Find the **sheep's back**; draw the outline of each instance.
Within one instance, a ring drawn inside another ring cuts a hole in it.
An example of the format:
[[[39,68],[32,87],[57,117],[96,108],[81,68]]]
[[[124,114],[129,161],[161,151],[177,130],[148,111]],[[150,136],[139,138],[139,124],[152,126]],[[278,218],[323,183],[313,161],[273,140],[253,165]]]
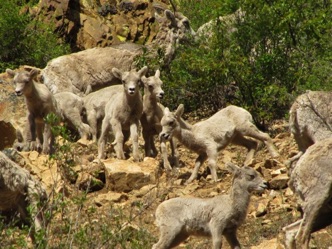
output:
[[[289,185],[293,191],[297,193],[305,207],[307,201],[313,202],[317,199],[328,198],[328,196],[332,196],[332,163],[331,165],[332,157],[332,138],[327,138],[327,139],[320,141],[309,147],[303,155],[296,164],[294,168],[291,173]]]

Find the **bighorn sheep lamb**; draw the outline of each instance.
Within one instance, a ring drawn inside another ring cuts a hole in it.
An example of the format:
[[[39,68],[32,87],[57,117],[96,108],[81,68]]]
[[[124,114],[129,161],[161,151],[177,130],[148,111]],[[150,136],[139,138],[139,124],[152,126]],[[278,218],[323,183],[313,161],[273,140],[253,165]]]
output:
[[[164,92],[161,87],[163,83],[160,78],[160,72],[158,69],[155,74],[156,75],[146,78],[144,75],[141,79],[144,85],[143,106],[143,111],[141,119],[142,131],[143,136],[145,143],[144,147],[145,151],[145,156],[150,157],[155,157],[158,153],[154,143],[154,136],[159,134],[161,132],[161,128],[160,121],[163,115],[163,111],[164,107],[158,101],[163,98]],[[161,149],[164,166],[165,169],[170,170],[172,169],[168,160],[167,151],[165,141],[161,140]],[[175,142],[172,138],[170,141],[172,151],[172,155],[175,159],[175,165],[178,166],[178,156]]]
[[[50,125],[44,122],[44,118],[51,113],[56,113],[57,108],[55,99],[47,87],[43,84],[38,83],[34,79],[38,74],[40,70],[28,68],[31,71],[23,70],[19,72],[15,72],[10,69],[5,70],[9,76],[13,78],[14,83],[16,86],[15,91],[17,96],[24,95],[28,111],[28,130],[27,134],[26,141],[29,145],[29,148],[33,150],[39,150],[42,143],[42,153],[48,154],[52,152],[54,140]]]
[[[265,181],[259,176],[258,172],[251,168],[246,166],[241,168],[231,163],[227,163],[228,170],[233,173],[234,177],[230,194],[226,195],[219,195],[215,197],[206,199],[187,197],[180,197],[167,200],[160,204],[156,211],[156,223],[160,230],[160,234],[159,241],[153,245],[152,249],[166,249],[174,247],[178,245],[185,240],[191,235],[207,236],[212,237],[213,249],[220,249],[222,245],[222,235],[224,235],[232,248],[240,248],[240,243],[237,238],[237,230],[244,221],[246,217],[250,199],[250,196],[253,191],[263,191],[267,186]]]
[[[199,168],[208,158],[208,165],[210,169],[213,180],[217,182],[216,164],[218,152],[230,143],[246,147],[249,151],[244,164],[249,165],[252,161],[255,152],[257,147],[257,142],[251,138],[257,139],[263,141],[266,145],[272,157],[277,157],[279,155],[269,135],[260,131],[253,123],[252,115],[244,109],[233,105],[231,105],[219,111],[208,119],[195,124],[191,128],[181,117],[184,111],[184,107],[181,103],[173,114],[168,108],[165,108],[163,117],[161,121],[162,129],[160,136],[167,140],[174,136],[189,149],[194,151],[200,155],[196,160],[194,169],[190,177],[187,181],[187,184],[197,178]]]
[[[86,139],[90,139],[92,135],[92,131],[89,125],[83,122],[82,117],[86,111],[83,99],[71,92],[62,92],[54,94],[54,97],[57,103],[57,110],[62,120],[66,122],[68,126],[72,128],[77,129],[81,138]]]
[[[34,179],[28,171],[9,159],[4,153],[0,152],[0,211],[12,215],[18,212],[21,218],[24,222],[28,222],[32,221],[34,225],[34,230],[37,231],[46,226],[46,222],[43,216],[43,208],[45,208],[47,197],[46,192],[40,182]],[[28,206],[30,210],[30,213],[28,210]]]
[[[307,91],[307,92],[297,97],[290,109],[290,113],[289,124],[291,133],[294,135],[294,138],[299,148],[300,152],[304,153],[308,147],[317,142],[324,139],[332,136],[332,105],[331,101],[332,97],[332,92],[316,91]]]
[[[300,204],[303,211],[303,218],[300,220],[282,229],[286,232],[286,244],[287,248],[295,248],[297,243],[302,248],[309,248],[309,245],[311,233],[332,224],[332,167],[331,163],[332,159],[332,137],[325,139],[317,142],[308,148],[299,160],[293,164],[290,173],[289,187],[296,193],[300,200]]]
[[[136,68],[136,63],[135,58],[143,53],[143,46],[135,44],[126,43],[103,48],[94,48],[63,56],[51,60],[42,71],[44,82],[53,93],[65,91],[69,91],[79,95],[85,95],[92,91],[95,91],[106,86],[117,84],[118,80],[113,75],[111,71],[113,67],[118,68],[123,71],[129,71]],[[155,19],[160,22],[159,31],[151,44],[147,45],[148,51],[156,54],[159,47],[163,48],[165,52],[164,62],[168,63],[172,60],[174,53],[175,45],[181,42],[191,35],[195,33],[190,26],[189,20],[180,13],[173,13],[169,10],[165,10],[165,17]]]
[[[115,94],[123,91],[123,86],[121,85],[116,85],[112,86],[106,87],[91,93],[83,97],[84,104],[86,111],[86,115],[87,123],[90,125],[92,134],[92,138],[94,142],[97,142],[98,135],[98,131],[101,127],[101,123],[105,115],[105,108],[106,104],[113,96]]]
[[[110,130],[112,129],[115,139],[115,150],[118,159],[125,159],[123,148],[124,143],[127,141],[130,134],[133,146],[133,157],[135,161],[139,161],[138,132],[139,123],[143,109],[142,98],[139,87],[142,76],[146,74],[148,68],[146,66],[138,71],[134,70],[124,72],[116,68],[112,68],[112,74],[123,82],[123,90],[115,95],[108,102],[105,107],[105,116],[102,123],[102,128],[100,137],[98,141],[98,159],[104,158],[106,139]]]

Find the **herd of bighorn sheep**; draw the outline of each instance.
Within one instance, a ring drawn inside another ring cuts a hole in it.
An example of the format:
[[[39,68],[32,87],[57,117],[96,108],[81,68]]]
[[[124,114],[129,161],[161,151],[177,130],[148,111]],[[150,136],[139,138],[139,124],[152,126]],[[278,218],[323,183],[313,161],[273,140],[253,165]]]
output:
[[[156,211],[156,223],[160,230],[159,240],[153,247],[154,249],[173,248],[191,235],[204,235],[212,238],[213,248],[220,249],[222,244],[221,237],[225,236],[231,248],[241,248],[235,232],[245,219],[251,193],[256,190],[261,191],[267,187],[266,183],[251,166],[259,140],[266,145],[271,157],[278,157],[279,153],[268,134],[261,131],[254,125],[251,114],[243,108],[231,105],[221,110],[206,120],[193,124],[186,122],[182,117],[185,108],[181,103],[173,113],[160,103],[165,94],[162,88],[161,72],[157,70],[148,77],[148,67],[136,68],[133,63],[134,57],[141,53],[137,48],[128,44],[124,44],[108,48],[96,48],[57,58],[49,62],[44,70],[26,67],[18,72],[7,68],[6,73],[14,80],[16,96],[24,96],[27,108],[27,126],[24,131],[23,150],[36,150],[45,154],[53,153],[55,138],[52,133],[50,124],[44,120],[52,112],[62,121],[78,131],[81,138],[95,142],[98,146],[98,159],[104,159],[107,155],[107,141],[114,148],[117,159],[127,159],[124,152],[124,143],[130,138],[132,142],[132,156],[135,162],[142,159],[139,149],[139,135],[141,125],[144,142],[144,152],[146,157],[156,157],[158,153],[155,143],[155,138],[159,140],[164,169],[171,173],[172,167],[168,159],[168,151],[165,142],[170,141],[175,168],[180,163],[176,140],[198,155],[192,173],[186,183],[194,181],[197,177],[200,166],[207,160],[213,181],[217,182],[217,153],[231,143],[245,147],[248,151],[243,167],[238,167],[230,162],[226,164],[227,168],[234,176],[230,195],[221,195],[208,199],[184,197],[167,200],[160,204]],[[332,223],[332,167],[330,163],[332,159],[332,111],[331,101],[332,93],[310,91],[297,98],[290,110],[290,130],[296,140],[300,153],[289,160],[290,187],[299,197],[303,211],[302,219],[284,228],[286,236],[285,248],[309,248],[309,244],[311,233]],[[17,210],[23,219],[32,219],[36,230],[41,229],[45,223],[40,206],[45,200],[45,190],[29,173],[0,152],[0,211]],[[164,21],[160,19],[162,30],[156,42],[164,45],[166,56],[165,61],[169,62],[173,56],[176,44],[187,38],[186,34],[194,35],[186,17],[179,13],[175,14],[167,10]],[[97,55],[105,60],[95,64],[94,56]],[[33,206],[34,213],[27,213],[27,205]],[[67,64],[66,77],[61,72]],[[125,63],[118,58],[128,58]],[[144,89],[143,97],[140,91]]]

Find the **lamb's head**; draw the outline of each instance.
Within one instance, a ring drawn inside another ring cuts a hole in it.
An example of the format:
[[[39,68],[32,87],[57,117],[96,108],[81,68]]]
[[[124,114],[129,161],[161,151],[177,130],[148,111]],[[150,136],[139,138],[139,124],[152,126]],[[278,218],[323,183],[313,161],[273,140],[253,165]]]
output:
[[[170,22],[169,29],[173,31],[173,33],[176,37],[176,43],[181,43],[181,42],[186,40],[191,37],[195,36],[195,33],[193,29],[192,29],[188,18],[183,15],[182,13],[178,12],[173,13],[173,12],[169,10],[165,10],[165,15]]]
[[[163,92],[162,85],[163,83],[161,79],[160,78],[160,72],[161,71],[157,70],[154,76],[151,76],[147,78],[144,75],[141,79],[144,85],[144,91],[145,93],[149,93],[151,97],[155,98],[162,99],[164,95],[164,90]]]
[[[115,68],[112,68],[112,72],[115,77],[121,80],[122,83],[124,87],[126,94],[134,96],[135,95],[139,93],[139,87],[141,80],[141,79],[146,73],[148,69],[146,65],[145,67],[144,67],[138,71],[137,72],[134,68],[130,71],[126,71],[124,72],[119,69]]]
[[[166,107],[164,110],[164,114],[160,122],[161,126],[162,126],[162,130],[160,134],[160,137],[166,140],[170,140],[177,131],[178,133],[180,128],[181,130],[180,124],[180,120],[182,115],[184,111],[184,107],[183,104],[180,104],[177,109],[174,113],[170,112],[169,108]]]
[[[230,162],[229,161],[226,165],[227,169],[234,175],[233,181],[237,181],[239,187],[244,190],[246,189],[249,192],[257,191],[260,192],[267,188],[267,183],[260,175],[257,171],[250,167],[246,166],[242,167],[238,167],[238,166]]]
[[[17,96],[20,96],[27,93],[31,90],[33,79],[37,76],[40,71],[36,69],[27,70],[23,70],[19,72],[16,72],[10,69],[6,69],[6,73],[12,78],[15,85],[15,92]]]

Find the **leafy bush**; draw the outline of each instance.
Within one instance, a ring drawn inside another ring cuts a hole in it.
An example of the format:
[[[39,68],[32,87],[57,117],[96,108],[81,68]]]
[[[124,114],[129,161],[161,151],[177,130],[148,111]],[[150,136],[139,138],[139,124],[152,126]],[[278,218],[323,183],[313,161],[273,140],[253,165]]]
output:
[[[194,111],[205,116],[210,115],[228,104],[235,104],[245,108],[251,112],[257,125],[262,128],[275,119],[281,118],[287,115],[289,106],[297,95],[308,89],[315,90],[331,90],[331,49],[332,43],[330,37],[332,21],[327,17],[331,16],[330,3],[313,1],[276,1],[272,2],[248,0],[244,1],[203,1],[181,0],[181,10],[192,22],[195,29],[209,20],[231,13],[240,8],[243,14],[242,18],[235,18],[233,32],[230,32],[229,24],[219,21],[213,27],[213,36],[209,39],[203,39],[181,47],[177,51],[176,57],[168,71],[164,73],[166,93],[165,104],[173,109],[180,103],[184,103],[187,111]]]
[[[2,0],[0,7],[0,72],[4,72],[6,68],[16,68],[22,65],[30,65],[43,68],[49,60],[69,52],[69,46],[62,43],[58,36],[53,32],[53,28],[37,20],[32,19],[31,16],[23,11],[27,6],[25,1],[13,0]],[[34,4],[39,1],[29,1],[28,6]]]

